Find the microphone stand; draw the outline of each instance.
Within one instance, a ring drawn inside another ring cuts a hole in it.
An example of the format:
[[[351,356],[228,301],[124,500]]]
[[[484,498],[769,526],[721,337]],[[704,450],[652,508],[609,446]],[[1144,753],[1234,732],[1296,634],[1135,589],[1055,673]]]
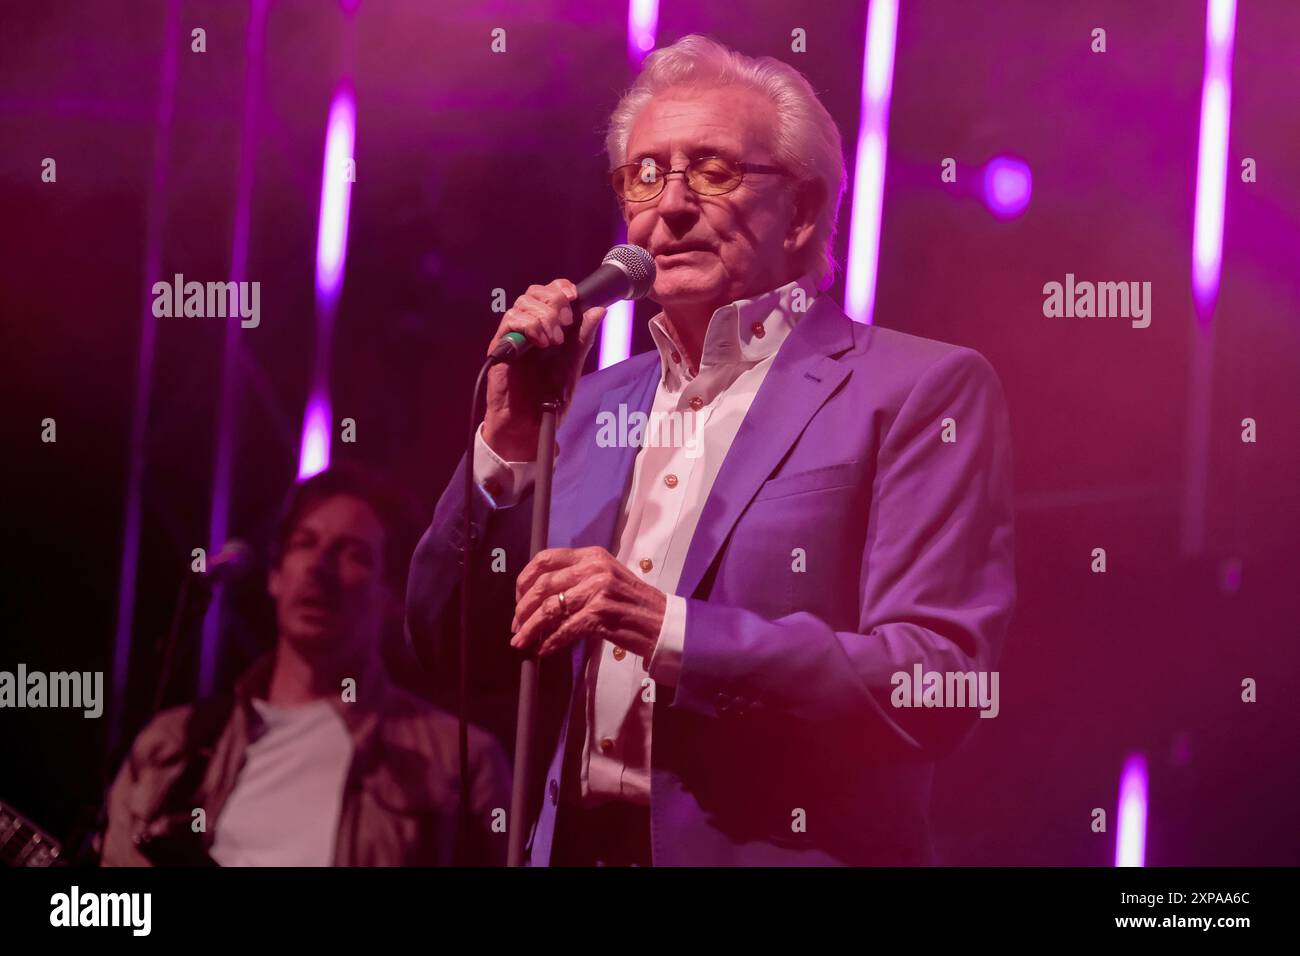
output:
[[[539,662],[535,652],[529,652],[521,662],[511,805],[509,816],[508,867],[523,866],[524,843],[527,833],[527,796],[535,759],[536,735],[539,707]],[[548,542],[556,425],[560,403],[556,398],[548,398],[542,405],[542,415],[539,431],[529,559],[547,547]]]
[[[541,403],[529,555],[530,560],[548,547],[552,486],[559,412],[567,401],[568,371],[576,360],[574,353],[580,346],[580,329],[585,308],[580,297],[569,303],[574,318],[560,347],[538,359],[546,363],[543,378],[544,397]],[[524,866],[524,845],[529,829],[526,823],[528,790],[535,764],[537,744],[536,735],[539,710],[540,663],[535,651],[529,651],[521,661],[511,804],[508,820],[508,867]]]
[[[640,247],[622,243],[607,254],[600,269],[577,285],[577,295],[569,304],[574,320],[566,331],[563,344],[554,349],[546,349],[538,384],[542,395],[538,442],[529,560],[548,545],[557,420],[568,398],[569,372],[575,366],[585,308],[583,299],[606,303],[626,298],[639,299],[652,288],[656,269],[651,255]],[[460,846],[466,846],[472,822],[468,775],[467,718],[471,559],[474,543],[471,511],[474,497],[473,458],[477,428],[476,405],[489,369],[505,357],[494,350],[479,372],[472,400],[464,484],[464,561],[461,586],[460,618],[460,730],[461,815]],[[507,822],[509,867],[523,866],[528,790],[533,773],[539,706],[540,671],[536,652],[527,653],[521,663],[511,806]],[[511,331],[516,350],[525,344],[522,334]]]
[[[166,691],[170,685],[175,663],[175,656],[183,636],[190,624],[204,615],[214,596],[215,581],[204,581],[200,587],[194,587],[194,573],[186,573],[183,578],[168,629],[162,638],[154,642],[154,654],[162,658],[156,679],[150,715],[154,715],[161,711]]]
[[[474,543],[472,521],[474,440],[477,430],[477,403],[489,369],[496,363],[490,359],[481,368],[474,392],[465,479],[465,538],[460,600],[459,711],[460,821],[457,860],[462,866],[468,862],[474,825],[468,766],[468,687],[471,616],[471,565]],[[578,347],[580,319],[573,324],[563,346],[538,360],[548,362],[539,426],[529,560],[548,545],[551,495],[558,416],[565,399],[565,371],[573,357],[571,350]],[[540,665],[535,651],[527,653],[521,662],[511,802],[507,823],[508,843],[507,866],[523,866],[528,814],[528,791],[535,764],[536,734],[539,711]],[[575,300],[570,304],[576,318],[582,315],[581,301]]]

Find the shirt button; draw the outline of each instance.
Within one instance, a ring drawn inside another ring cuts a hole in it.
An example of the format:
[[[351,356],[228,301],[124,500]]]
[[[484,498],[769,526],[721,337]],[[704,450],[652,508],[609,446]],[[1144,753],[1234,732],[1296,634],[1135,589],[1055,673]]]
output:
[[[751,328],[753,335],[758,338],[763,338],[765,335],[765,329],[762,323],[755,323]]]
[[[602,754],[608,754],[612,752],[614,748],[614,743],[612,739],[606,737],[601,739],[599,746]]]
[[[681,360],[680,354],[674,350],[671,354],[672,361],[676,364],[680,364]]]
[[[612,655],[615,661],[622,661],[626,655],[626,650],[621,647],[615,647],[612,652]]]
[[[644,572],[650,572],[653,568],[653,561],[647,557],[640,560],[639,565],[640,569]]]
[[[664,477],[664,484],[670,488],[675,488],[678,484],[678,477],[673,474],[669,474]]]
[[[698,411],[703,407],[704,403],[703,398],[696,396],[690,399],[689,404],[692,410]]]

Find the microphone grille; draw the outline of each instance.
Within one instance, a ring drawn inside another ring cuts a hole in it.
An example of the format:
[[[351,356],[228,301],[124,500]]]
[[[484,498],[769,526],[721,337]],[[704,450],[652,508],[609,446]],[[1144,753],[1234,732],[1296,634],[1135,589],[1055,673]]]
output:
[[[643,298],[653,286],[657,270],[652,256],[642,247],[632,244],[621,244],[611,248],[602,261],[606,263],[613,262],[623,267],[631,282],[632,292],[628,298],[635,299]]]
[[[252,559],[253,551],[245,541],[237,538],[227,540],[218,554],[209,562],[209,566],[217,564],[242,564]]]

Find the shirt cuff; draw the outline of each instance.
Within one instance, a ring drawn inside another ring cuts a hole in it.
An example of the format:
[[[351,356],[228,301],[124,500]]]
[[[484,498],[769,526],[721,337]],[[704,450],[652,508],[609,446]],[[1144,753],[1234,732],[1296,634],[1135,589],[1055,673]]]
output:
[[[473,467],[474,481],[488,497],[495,509],[507,508],[515,505],[531,486],[535,476],[536,462],[516,462],[503,460],[486,442],[482,435],[483,423],[476,433]]]
[[[656,683],[675,688],[679,680],[682,663],[687,608],[686,599],[678,595],[669,595],[656,647],[647,668],[651,677]]]

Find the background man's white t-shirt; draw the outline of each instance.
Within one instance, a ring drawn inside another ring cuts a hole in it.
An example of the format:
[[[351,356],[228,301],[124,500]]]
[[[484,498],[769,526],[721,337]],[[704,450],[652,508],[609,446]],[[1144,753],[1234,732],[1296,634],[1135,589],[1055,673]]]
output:
[[[351,763],[353,744],[345,723],[327,699],[292,707],[276,707],[256,698],[251,701],[263,725],[263,732],[247,747],[244,765],[216,823],[211,855],[221,866],[327,866],[332,864],[344,783]]]

